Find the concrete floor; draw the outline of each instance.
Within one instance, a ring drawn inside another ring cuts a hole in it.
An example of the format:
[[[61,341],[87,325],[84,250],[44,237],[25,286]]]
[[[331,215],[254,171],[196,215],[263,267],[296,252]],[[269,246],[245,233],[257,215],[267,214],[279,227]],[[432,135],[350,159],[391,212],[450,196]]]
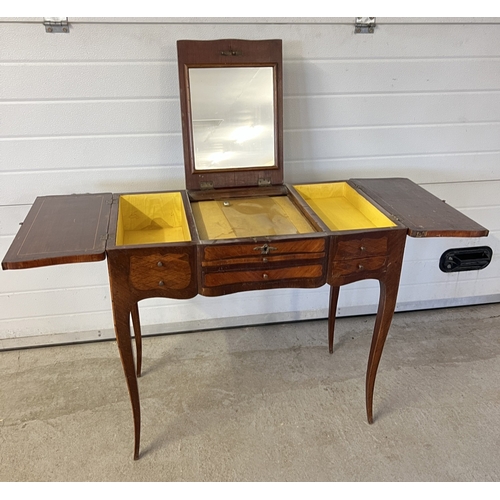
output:
[[[379,369],[375,392],[375,424],[367,425],[364,404],[364,375],[374,317],[338,319],[334,355],[328,355],[326,320],[146,338],[144,342],[144,374],[140,382],[143,421],[141,460],[132,461],[133,436],[130,404],[115,341],[0,352],[0,481],[500,481],[500,304],[470,307],[396,314]]]

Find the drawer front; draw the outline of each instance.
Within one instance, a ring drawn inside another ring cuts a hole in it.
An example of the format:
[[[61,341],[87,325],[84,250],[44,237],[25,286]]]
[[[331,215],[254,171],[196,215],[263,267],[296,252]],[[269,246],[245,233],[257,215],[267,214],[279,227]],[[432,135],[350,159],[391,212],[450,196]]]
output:
[[[238,284],[251,283],[266,283],[279,280],[318,278],[323,275],[323,265],[317,264],[315,265],[297,266],[281,268],[267,269],[259,269],[219,272],[205,272],[203,279],[203,285],[206,287],[213,287]]]
[[[162,290],[166,289],[181,290],[185,288],[190,284],[192,273],[189,256],[187,253],[173,253],[163,255],[159,253],[154,253],[147,255],[130,257],[130,280],[133,286],[139,290]]]
[[[333,274],[337,277],[355,276],[379,270],[383,268],[386,261],[386,257],[382,256],[380,257],[374,257],[366,259],[356,259],[335,261],[333,268]]]
[[[388,248],[387,237],[372,238],[364,237],[352,239],[341,239],[338,243],[334,258],[335,260],[352,259],[356,259],[368,257],[386,255]]]
[[[251,259],[274,258],[281,256],[286,256],[295,260],[291,255],[299,255],[306,254],[303,258],[316,258],[309,254],[321,254],[325,252],[326,244],[325,238],[311,238],[307,239],[290,241],[273,241],[265,243],[221,244],[217,244],[206,246],[203,250],[202,259],[203,265],[214,265],[215,262],[237,259],[241,260],[247,258]]]
[[[326,255],[325,252],[320,252],[316,253],[301,253],[293,254],[271,255],[273,254],[266,255],[250,256],[208,261],[202,261],[202,268],[226,267],[229,266],[236,267],[240,267],[252,265],[252,267],[259,264],[264,265],[270,264],[287,265],[294,262],[308,260],[324,260]]]

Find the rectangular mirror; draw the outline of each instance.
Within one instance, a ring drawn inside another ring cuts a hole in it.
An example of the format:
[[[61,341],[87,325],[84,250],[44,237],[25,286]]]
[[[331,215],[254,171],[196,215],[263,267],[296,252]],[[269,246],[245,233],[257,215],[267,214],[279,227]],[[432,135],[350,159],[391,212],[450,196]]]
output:
[[[260,166],[272,167],[275,163],[274,132],[274,80],[272,67],[233,67],[229,68],[189,68],[189,82],[194,152],[194,170],[202,170],[245,168]]]

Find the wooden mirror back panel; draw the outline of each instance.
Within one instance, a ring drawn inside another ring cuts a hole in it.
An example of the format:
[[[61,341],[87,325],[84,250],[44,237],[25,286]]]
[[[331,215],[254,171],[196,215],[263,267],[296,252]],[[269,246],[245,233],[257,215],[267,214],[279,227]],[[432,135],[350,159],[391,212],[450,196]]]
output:
[[[187,189],[192,191],[244,187],[276,186],[283,184],[282,105],[282,40],[247,40],[225,39],[208,41],[182,40],[177,42],[184,157]]]

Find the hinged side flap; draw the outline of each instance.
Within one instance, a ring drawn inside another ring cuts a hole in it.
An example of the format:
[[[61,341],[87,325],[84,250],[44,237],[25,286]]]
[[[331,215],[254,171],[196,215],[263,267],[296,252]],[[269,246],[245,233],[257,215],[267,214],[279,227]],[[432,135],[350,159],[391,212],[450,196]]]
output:
[[[479,237],[488,235],[488,230],[407,178],[381,178],[379,179],[351,179],[348,183],[370,197],[407,227],[409,236],[418,237]]]
[[[112,199],[112,193],[96,194],[68,195],[38,197],[34,203],[2,262],[2,269],[21,269],[68,263],[96,261],[105,259],[106,242]]]

